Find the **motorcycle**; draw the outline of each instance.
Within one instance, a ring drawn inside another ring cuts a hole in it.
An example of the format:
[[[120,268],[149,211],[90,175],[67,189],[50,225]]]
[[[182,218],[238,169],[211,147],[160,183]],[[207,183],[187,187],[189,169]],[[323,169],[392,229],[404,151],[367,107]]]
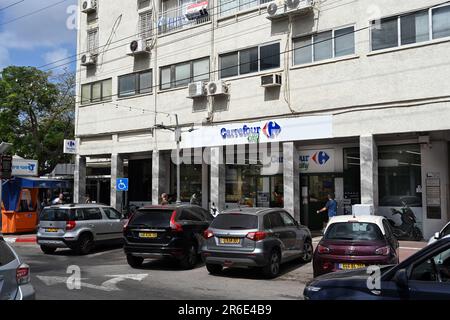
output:
[[[402,240],[406,240],[419,241],[423,240],[423,235],[420,229],[416,225],[417,221],[413,211],[403,201],[403,207],[399,210],[392,208],[392,215],[400,215],[402,223],[398,226],[393,220],[389,219],[388,220],[391,225],[392,230],[397,239]]]

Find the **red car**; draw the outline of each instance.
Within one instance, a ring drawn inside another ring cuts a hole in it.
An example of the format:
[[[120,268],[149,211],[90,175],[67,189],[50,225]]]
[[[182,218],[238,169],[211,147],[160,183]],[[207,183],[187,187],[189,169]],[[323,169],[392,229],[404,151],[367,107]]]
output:
[[[327,226],[322,239],[319,243],[314,253],[313,262],[314,277],[331,272],[342,270],[349,270],[363,268],[369,265],[390,265],[399,263],[399,245],[398,241],[395,237],[386,218],[379,216],[360,216],[356,217],[348,216],[340,216],[331,218]]]

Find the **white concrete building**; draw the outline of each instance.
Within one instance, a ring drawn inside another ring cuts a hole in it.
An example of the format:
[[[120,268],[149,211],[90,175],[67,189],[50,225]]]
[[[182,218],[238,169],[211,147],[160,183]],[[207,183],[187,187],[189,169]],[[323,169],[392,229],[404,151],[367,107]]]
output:
[[[353,1],[339,0],[270,2],[263,0],[108,0],[80,1],[77,86],[76,133],[78,144],[77,167],[75,173],[75,199],[82,201],[87,191],[95,199],[120,207],[129,202],[140,204],[157,203],[161,193],[176,193],[175,167],[170,156],[176,145],[173,131],[177,114],[182,131],[181,145],[186,159],[191,151],[196,164],[182,164],[182,201],[188,201],[193,192],[201,192],[203,206],[213,203],[221,209],[234,206],[238,202],[258,206],[282,206],[313,229],[321,228],[323,218],[314,212],[325,203],[327,193],[336,193],[340,213],[349,212],[352,203],[372,206],[376,214],[391,216],[391,208],[399,207],[403,201],[411,206],[426,237],[430,236],[449,220],[449,194],[450,86],[450,3],[434,0],[365,0]],[[280,155],[272,154],[270,164],[252,156],[258,143],[279,143]],[[116,178],[129,177],[130,191],[116,191]],[[216,82],[216,94],[212,95],[210,82]],[[262,86],[262,81],[273,81],[273,87]],[[95,169],[85,165],[91,161],[98,163]],[[188,85],[204,81],[197,86]]]

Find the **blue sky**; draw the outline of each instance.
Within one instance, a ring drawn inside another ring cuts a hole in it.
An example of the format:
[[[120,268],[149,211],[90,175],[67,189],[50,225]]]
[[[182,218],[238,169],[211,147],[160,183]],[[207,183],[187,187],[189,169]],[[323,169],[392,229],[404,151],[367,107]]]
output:
[[[40,67],[44,65],[76,54],[76,8],[77,0],[68,0],[56,6],[35,14],[13,22],[10,21],[17,18],[61,1],[63,0],[25,0],[18,4],[4,10],[1,9],[6,7],[19,1],[20,0],[0,0],[0,65],[0,70],[9,65],[30,66]],[[57,72],[64,68],[68,68],[73,71],[76,65],[73,62],[64,66],[57,66],[77,59],[74,57],[54,65],[40,68],[43,70],[54,67],[58,67],[53,71]]]

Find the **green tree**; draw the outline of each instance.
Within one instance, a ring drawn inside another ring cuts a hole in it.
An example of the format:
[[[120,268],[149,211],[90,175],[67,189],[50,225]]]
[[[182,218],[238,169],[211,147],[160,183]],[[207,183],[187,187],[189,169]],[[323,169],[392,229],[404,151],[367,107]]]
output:
[[[9,142],[13,144],[11,152],[25,158],[39,160],[39,175],[49,174],[58,163],[63,163],[70,161],[70,156],[63,154],[63,139],[72,139],[74,134],[75,82],[75,76],[67,72],[54,77],[50,74],[32,67],[23,67],[11,66],[2,70],[0,77],[0,140]]]

